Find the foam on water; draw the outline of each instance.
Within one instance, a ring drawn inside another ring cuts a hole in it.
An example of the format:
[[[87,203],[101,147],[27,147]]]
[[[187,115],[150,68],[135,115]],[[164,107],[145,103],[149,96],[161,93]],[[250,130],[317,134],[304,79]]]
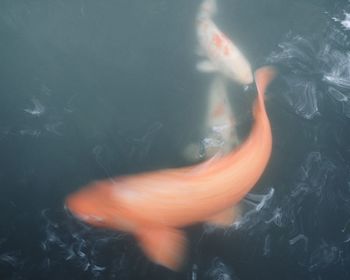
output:
[[[345,12],[345,20],[337,20],[337,17],[329,18],[328,28],[318,36],[314,35],[308,37],[290,33],[286,35],[285,40],[279,44],[277,49],[267,58],[267,63],[275,63],[287,69],[286,74],[282,75],[287,85],[287,90],[285,97],[289,105],[294,111],[298,115],[308,120],[316,118],[322,114],[325,107],[327,107],[328,97],[340,104],[341,112],[345,117],[349,118],[350,103],[348,101],[350,93],[350,62],[349,39],[347,29],[349,22],[349,14]],[[345,28],[339,28],[339,24],[341,24]]]

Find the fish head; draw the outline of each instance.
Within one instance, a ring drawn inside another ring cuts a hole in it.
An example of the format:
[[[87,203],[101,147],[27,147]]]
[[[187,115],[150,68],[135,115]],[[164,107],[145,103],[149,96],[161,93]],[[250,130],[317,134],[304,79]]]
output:
[[[127,232],[131,232],[134,225],[125,214],[123,203],[117,194],[118,182],[111,180],[94,182],[72,194],[66,198],[65,205],[68,209],[75,217],[92,226],[118,230]]]
[[[236,81],[237,81],[241,84],[246,85],[253,83],[254,77],[253,79],[253,74],[250,65],[247,63],[239,63],[238,66],[240,67],[235,67],[232,69],[230,70],[233,72],[232,75]]]

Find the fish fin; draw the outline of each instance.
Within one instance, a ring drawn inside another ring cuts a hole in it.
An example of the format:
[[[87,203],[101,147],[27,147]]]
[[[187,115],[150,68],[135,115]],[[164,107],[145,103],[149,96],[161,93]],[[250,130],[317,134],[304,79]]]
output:
[[[187,241],[183,231],[171,228],[150,228],[152,229],[142,230],[137,236],[138,240],[141,247],[146,256],[153,262],[168,268],[172,270],[176,271],[180,270],[184,262]]]
[[[203,72],[209,73],[216,72],[217,70],[217,69],[209,60],[205,60],[203,61],[202,61],[198,63],[197,64],[197,70]]]
[[[209,224],[219,227],[227,227],[231,226],[240,213],[240,211],[238,206],[233,206],[233,207],[226,209],[210,217],[206,222]]]
[[[259,92],[265,92],[268,86],[275,77],[277,74],[277,70],[272,66],[265,66],[255,71],[255,79],[257,88]]]

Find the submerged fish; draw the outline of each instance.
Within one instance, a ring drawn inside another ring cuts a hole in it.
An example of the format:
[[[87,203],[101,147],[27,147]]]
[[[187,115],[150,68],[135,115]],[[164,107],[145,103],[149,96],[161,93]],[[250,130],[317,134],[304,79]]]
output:
[[[209,87],[207,116],[204,124],[205,128],[204,138],[199,142],[189,144],[184,151],[184,157],[190,162],[197,162],[200,160],[207,159],[217,153],[225,154],[230,151],[239,143],[234,114],[229,102],[227,91],[227,82],[224,76],[242,84],[248,84],[253,81],[251,69],[249,64],[237,48],[233,44],[218,28],[213,22],[212,17],[216,10],[216,0],[204,0],[200,7],[197,19],[197,33],[201,56],[206,60],[199,63],[199,70],[210,71],[215,69],[215,75]],[[217,40],[221,40],[219,44]]]
[[[197,19],[197,28],[198,42],[200,47],[199,52],[205,61],[198,64],[199,70],[208,71],[215,71],[214,77],[209,87],[207,116],[204,125],[204,136],[202,140],[188,145],[185,149],[183,154],[186,160],[190,162],[197,162],[204,159],[208,159],[216,153],[225,154],[233,149],[239,142],[236,126],[235,116],[227,94],[227,80],[225,77],[240,83],[241,84],[248,84],[253,81],[252,72],[249,63],[229,39],[218,28],[213,21],[212,18],[216,10],[216,0],[204,0],[200,7]]]
[[[76,217],[92,225],[130,233],[135,236],[144,252],[152,261],[173,270],[179,270],[184,261],[186,248],[186,239],[182,228],[196,223],[206,222],[223,226],[231,224],[236,214],[233,208],[251,189],[257,182],[267,166],[270,157],[272,146],[272,138],[269,120],[265,109],[264,96],[266,88],[274,76],[274,69],[266,67],[255,72],[258,92],[253,111],[255,121],[248,137],[237,149],[223,157],[215,157],[201,164],[189,167],[168,169],[118,177],[113,179],[94,182],[77,192],[69,196],[66,200],[66,206]]]
[[[208,110],[206,122],[207,128],[210,132],[208,136],[202,140],[202,142],[205,148],[207,158],[214,156],[219,150],[221,154],[225,154],[231,151],[233,147],[238,144],[238,136],[237,136],[235,120],[229,98],[225,80],[217,74],[211,84],[208,103]]]
[[[185,148],[184,155],[189,162],[197,162],[200,160],[207,159],[218,153],[223,155],[231,151],[233,147],[239,144],[236,128],[235,120],[228,95],[226,82],[221,75],[215,75],[209,89],[208,96],[207,112],[204,127],[205,127],[204,132],[205,137],[200,141],[192,143]]]
[[[212,18],[216,10],[216,0],[204,0],[200,7],[197,17],[197,35],[199,43],[199,54],[205,56],[206,60],[199,63],[197,68],[202,71],[211,72],[217,71],[224,74],[227,77],[243,85],[247,85],[253,82],[253,76],[250,64],[238,48],[217,26],[213,21]]]

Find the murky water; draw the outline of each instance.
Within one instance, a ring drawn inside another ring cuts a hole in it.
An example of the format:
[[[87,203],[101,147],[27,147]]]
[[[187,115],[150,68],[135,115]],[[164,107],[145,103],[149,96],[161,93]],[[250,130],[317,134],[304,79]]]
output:
[[[245,215],[229,229],[225,231],[198,225],[187,230],[191,243],[187,265],[182,273],[174,273],[151,263],[144,257],[133,238],[126,234],[94,229],[76,221],[64,210],[63,201],[68,194],[94,179],[187,164],[182,152],[189,143],[200,140],[206,106],[206,98],[210,77],[195,68],[198,61],[195,19],[201,1],[130,0],[14,1],[7,0],[0,3],[0,148],[1,152],[0,167],[1,192],[0,199],[0,279],[292,279],[349,279],[350,275],[350,102],[350,6],[349,1],[217,0],[218,11],[214,19],[218,25],[244,52],[254,69],[266,64],[274,64],[279,70],[279,75],[268,94],[267,105],[271,121],[274,142],[272,158],[263,177],[247,199]],[[238,115],[241,138],[249,132],[252,95],[237,85],[231,85],[232,104]],[[255,194],[264,194],[256,200]]]

